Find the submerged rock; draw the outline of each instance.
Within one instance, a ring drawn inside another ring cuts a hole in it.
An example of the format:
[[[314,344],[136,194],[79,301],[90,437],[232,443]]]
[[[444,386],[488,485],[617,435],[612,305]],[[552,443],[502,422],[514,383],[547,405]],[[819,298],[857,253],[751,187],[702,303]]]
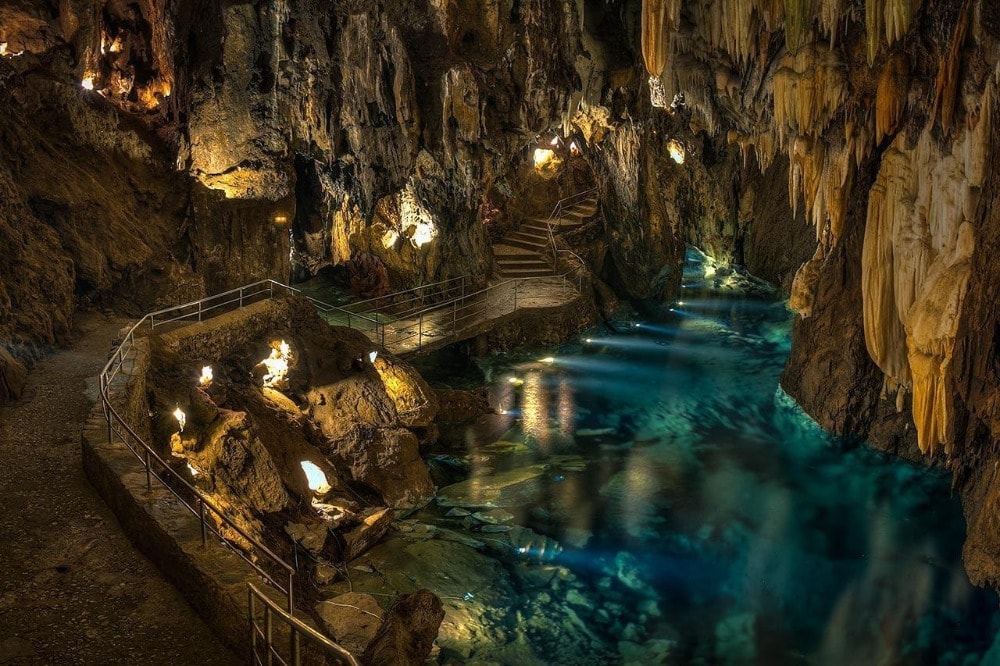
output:
[[[387,507],[380,509],[371,509],[362,515],[361,524],[354,528],[341,534],[340,539],[343,549],[341,555],[344,561],[351,561],[372,547],[384,536],[391,526],[393,521],[393,511]]]
[[[533,465],[502,472],[484,477],[475,477],[442,489],[438,493],[437,503],[447,507],[495,508],[521,506],[529,503],[537,497],[542,485],[541,478],[545,471],[544,465]]]

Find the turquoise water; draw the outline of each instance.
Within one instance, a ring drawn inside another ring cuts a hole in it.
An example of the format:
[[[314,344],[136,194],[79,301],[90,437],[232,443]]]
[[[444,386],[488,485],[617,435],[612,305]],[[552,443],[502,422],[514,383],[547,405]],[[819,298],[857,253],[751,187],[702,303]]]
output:
[[[826,435],[779,389],[778,380],[789,351],[791,313],[762,288],[747,296],[746,279],[705,275],[704,259],[691,252],[680,302],[658,322],[622,319],[615,332],[595,331],[562,348],[526,350],[472,362],[444,353],[418,360],[419,370],[440,386],[488,386],[492,403],[507,413],[448,429],[430,459],[443,498],[418,518],[483,536],[521,526],[542,537],[538,553],[529,546],[514,549],[526,562],[559,566],[570,584],[545,589],[553,611],[533,624],[519,611],[504,636],[530,625],[518,636],[543,663],[862,664],[995,664],[987,655],[998,627],[996,594],[972,588],[961,565],[964,519],[946,474],[885,457],[864,447],[852,448]],[[524,582],[517,603],[527,608],[542,593]],[[500,506],[499,518],[476,521],[467,514]],[[554,623],[568,608],[579,621]],[[483,486],[507,489],[484,500]],[[516,573],[518,564],[507,557],[505,565]]]

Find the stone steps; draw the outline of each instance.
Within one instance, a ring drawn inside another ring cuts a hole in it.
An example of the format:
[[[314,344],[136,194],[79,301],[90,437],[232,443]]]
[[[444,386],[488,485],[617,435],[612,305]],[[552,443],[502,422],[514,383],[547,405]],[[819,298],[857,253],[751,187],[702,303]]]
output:
[[[563,209],[558,218],[527,218],[522,222],[517,230],[510,233],[499,243],[494,246],[494,254],[500,276],[504,278],[539,277],[554,275],[554,270],[551,260],[551,241],[549,227],[550,223],[554,235],[574,230],[582,226],[586,220],[595,215],[597,211],[597,200],[595,196]]]

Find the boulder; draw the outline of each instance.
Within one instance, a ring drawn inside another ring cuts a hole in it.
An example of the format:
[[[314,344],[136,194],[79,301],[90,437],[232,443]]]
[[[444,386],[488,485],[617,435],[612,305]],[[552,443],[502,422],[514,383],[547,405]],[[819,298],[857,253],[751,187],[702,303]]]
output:
[[[307,524],[290,522],[285,527],[285,531],[294,541],[298,543],[307,550],[315,554],[319,554],[325,545],[329,532],[328,527],[322,522]]]
[[[441,600],[429,590],[423,589],[411,594],[400,595],[386,612],[375,636],[365,650],[361,658],[362,664],[376,666],[419,666],[424,663],[430,653],[445,614]]]
[[[371,509],[364,513],[360,524],[352,529],[340,534],[340,539],[343,545],[342,557],[344,561],[351,561],[375,545],[386,533],[392,524],[394,515],[391,509],[387,508]]]
[[[355,655],[361,654],[374,637],[382,621],[383,612],[374,598],[367,594],[351,592],[317,603],[316,610],[325,632],[329,637]]]
[[[401,425],[412,428],[421,428],[430,426],[439,412],[438,396],[422,377],[409,365],[387,356],[380,356],[375,361],[374,366],[382,381],[386,393],[394,404]]]
[[[411,508],[421,505],[433,496],[435,490],[427,466],[420,455],[418,438],[411,432],[401,428],[357,427],[347,435],[330,443],[327,455],[338,467],[349,469],[353,479],[370,487],[379,493],[387,506],[394,508]]]
[[[479,417],[493,412],[487,391],[483,389],[471,390],[459,390],[437,389],[440,406],[437,420],[442,423],[464,423],[474,420]]]

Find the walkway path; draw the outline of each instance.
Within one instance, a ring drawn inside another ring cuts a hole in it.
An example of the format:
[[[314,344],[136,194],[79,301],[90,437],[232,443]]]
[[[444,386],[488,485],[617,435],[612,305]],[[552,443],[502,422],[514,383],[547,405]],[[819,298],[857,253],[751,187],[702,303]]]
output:
[[[176,590],[145,557],[137,552],[121,531],[113,515],[83,477],[80,460],[80,431],[97,396],[97,376],[106,359],[112,339],[124,322],[92,315],[81,318],[83,336],[73,348],[62,350],[47,358],[30,374],[24,399],[0,410],[0,664],[237,664],[235,656],[223,647]]]

